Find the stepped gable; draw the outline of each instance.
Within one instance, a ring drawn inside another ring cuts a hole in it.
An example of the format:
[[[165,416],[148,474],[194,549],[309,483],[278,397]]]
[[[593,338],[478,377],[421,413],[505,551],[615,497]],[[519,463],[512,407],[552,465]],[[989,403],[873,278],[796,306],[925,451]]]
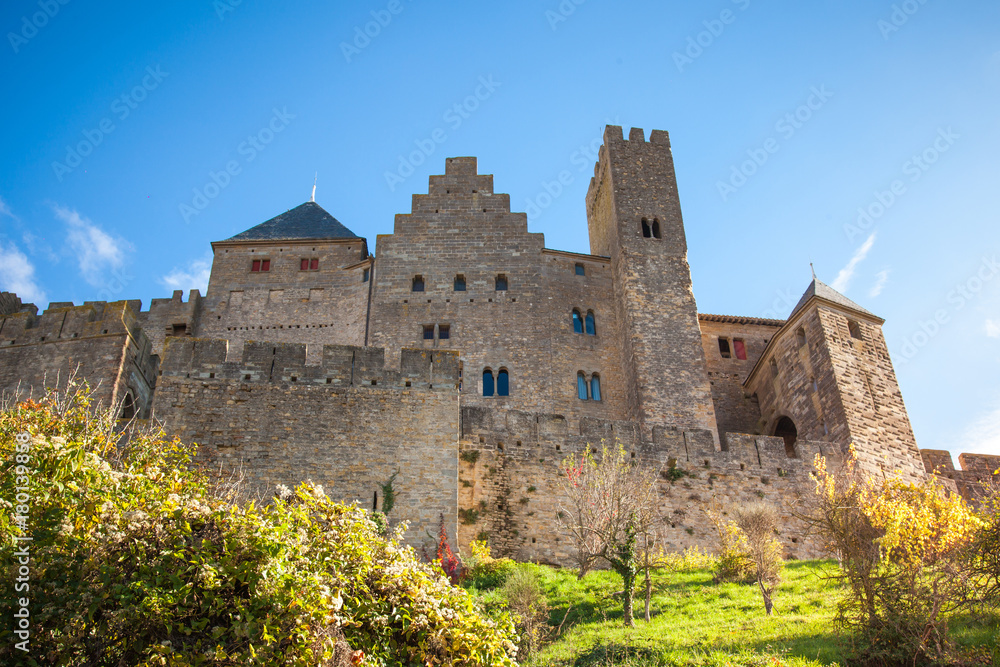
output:
[[[881,323],[885,320],[868,310],[862,307],[839,292],[821,281],[815,277],[787,319],[790,320],[814,297],[854,311],[875,319]]]
[[[294,240],[307,239],[317,240],[324,239],[351,239],[360,238],[315,202],[309,201],[255,226],[226,240],[226,242],[243,241]]]

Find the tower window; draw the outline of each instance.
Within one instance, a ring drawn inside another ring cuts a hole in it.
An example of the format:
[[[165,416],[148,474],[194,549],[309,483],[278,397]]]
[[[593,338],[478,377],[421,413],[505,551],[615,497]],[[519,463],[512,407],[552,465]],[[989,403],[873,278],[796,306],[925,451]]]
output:
[[[313,271],[318,270],[318,258],[302,258],[300,261],[300,271]]]
[[[654,219],[652,226],[652,234],[653,238],[658,239],[662,238],[661,237],[660,224],[658,219]]]
[[[466,291],[466,277],[462,274],[457,274],[454,279],[454,291]]]
[[[423,292],[425,289],[425,285],[423,277],[421,275],[417,275],[412,279],[411,292]]]
[[[438,334],[439,339],[443,340],[450,339],[450,325],[444,324],[439,324],[438,327],[439,336]]]
[[[652,238],[652,229],[647,219],[643,218],[641,221],[641,226],[642,234],[643,238]]]
[[[582,371],[578,373],[577,378],[577,382],[578,398],[581,400],[588,400],[588,388],[586,378]]]
[[[494,376],[492,370],[487,368],[483,372],[483,397],[489,397],[493,396],[495,392],[494,381]]]
[[[583,325],[583,321],[579,310],[574,309],[572,312],[572,316],[573,328],[574,333],[582,334],[584,330]]]
[[[586,334],[592,336],[596,335],[596,328],[595,317],[593,311],[588,311],[585,320],[585,330]]]
[[[498,372],[497,379],[497,396],[509,396],[509,374],[506,369],[502,369]]]
[[[585,268],[583,264],[581,263],[576,263],[575,266],[575,275],[582,276],[586,275],[585,274]]]
[[[734,339],[733,344],[735,352],[737,359],[742,360],[746,360],[747,358],[746,348],[744,340],[740,339]]]
[[[805,332],[803,327],[799,327],[796,332],[796,338],[799,346],[805,346],[807,341]]]
[[[370,269],[366,268],[363,271],[362,278],[362,282],[368,282],[370,278]]]
[[[729,341],[727,338],[720,337],[718,341],[721,357],[727,359],[731,358],[731,351]]]
[[[495,287],[496,291],[506,291],[508,288],[508,280],[505,274],[499,274],[496,278]]]
[[[597,401],[601,401],[600,379],[599,375],[595,373],[591,378],[590,387],[591,391],[590,392],[592,400]]]
[[[772,357],[770,360],[770,366],[772,377],[778,377],[778,365],[776,360]]]
[[[860,326],[856,321],[852,320],[848,320],[848,326],[851,337],[855,339],[861,340],[862,338]]]
[[[434,325],[423,325],[423,340],[434,340]]]
[[[251,264],[251,272],[268,272],[270,268],[270,259],[263,259],[261,260],[253,260]]]

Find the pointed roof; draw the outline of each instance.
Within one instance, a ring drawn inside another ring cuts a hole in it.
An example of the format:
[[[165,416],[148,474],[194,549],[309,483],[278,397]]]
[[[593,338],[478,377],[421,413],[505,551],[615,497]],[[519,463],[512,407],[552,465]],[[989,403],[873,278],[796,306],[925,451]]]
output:
[[[816,297],[825,300],[834,304],[880,320],[878,316],[854,302],[836,290],[817,279],[815,277],[789,316],[790,321],[796,313],[803,308],[810,299]]]
[[[309,201],[255,226],[226,240],[229,241],[288,240],[309,239],[351,239],[360,238],[316,203]]]

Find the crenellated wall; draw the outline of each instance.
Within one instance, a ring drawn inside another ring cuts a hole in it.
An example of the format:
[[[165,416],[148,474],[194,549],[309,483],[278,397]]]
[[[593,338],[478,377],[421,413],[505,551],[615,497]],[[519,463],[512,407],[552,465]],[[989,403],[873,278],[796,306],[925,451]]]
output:
[[[937,475],[940,480],[957,491],[969,502],[975,504],[983,498],[990,486],[997,487],[1000,483],[1000,455],[973,454],[965,453],[959,455],[960,470],[955,468],[951,453],[946,450],[921,449],[920,454],[927,472]]]
[[[196,336],[201,312],[201,295],[199,289],[190,290],[188,301],[183,301],[183,291],[175,290],[171,298],[152,298],[149,310],[138,313],[138,320],[151,343],[155,354],[162,355],[165,339],[169,336]]]
[[[164,421],[170,433],[200,445],[198,460],[210,474],[228,477],[234,472],[244,476],[250,490],[268,499],[280,483],[292,488],[305,479],[323,485],[328,495],[340,500],[357,501],[362,507],[383,509],[382,487],[395,472],[396,505],[388,517],[411,522],[406,538],[416,546],[423,546],[428,534],[436,535],[441,514],[452,537],[456,532],[459,411],[458,406],[458,358],[453,351],[402,350],[400,369],[386,368],[382,349],[324,345],[320,365],[308,365],[306,345],[268,342],[246,342],[237,361],[227,361],[229,344],[225,340],[172,338],[167,341],[154,409],[155,417]]]

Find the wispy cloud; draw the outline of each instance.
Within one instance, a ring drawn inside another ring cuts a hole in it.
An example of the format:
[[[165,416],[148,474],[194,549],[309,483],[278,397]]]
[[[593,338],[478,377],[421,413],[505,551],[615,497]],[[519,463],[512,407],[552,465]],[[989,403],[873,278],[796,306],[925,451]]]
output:
[[[12,212],[9,206],[1,196],[0,199],[0,216],[4,216],[12,218],[16,220],[17,218]]]
[[[66,240],[70,249],[76,257],[81,274],[88,283],[94,286],[103,286],[108,282],[110,273],[123,269],[125,261],[125,254],[133,249],[128,242],[120,238],[114,238],[102,230],[90,220],[80,215],[77,211],[55,205],[53,209],[57,218],[64,222],[68,227]]]
[[[958,441],[958,446],[951,448],[954,453],[972,453],[1000,455],[1000,400],[994,406],[994,407],[974,420],[964,431]]]
[[[159,279],[159,283],[176,290],[200,289],[202,294],[206,294],[211,268],[211,255],[205,258],[193,260],[184,268],[174,268],[167,274]]]
[[[993,338],[1000,338],[1000,321],[988,319],[985,321],[986,333],[987,336]]]
[[[882,292],[887,282],[891,269],[886,269],[876,273],[876,281],[869,291],[869,296],[872,298],[878,297]]]
[[[34,302],[42,304],[48,301],[45,293],[37,283],[35,277],[35,268],[25,255],[13,244],[5,245],[0,241],[0,286],[3,290],[16,293],[23,302]]]
[[[875,242],[876,233],[872,233],[868,238],[857,250],[844,268],[838,274],[836,278],[831,285],[834,289],[842,293],[846,291],[854,275],[857,265],[865,259]]]

